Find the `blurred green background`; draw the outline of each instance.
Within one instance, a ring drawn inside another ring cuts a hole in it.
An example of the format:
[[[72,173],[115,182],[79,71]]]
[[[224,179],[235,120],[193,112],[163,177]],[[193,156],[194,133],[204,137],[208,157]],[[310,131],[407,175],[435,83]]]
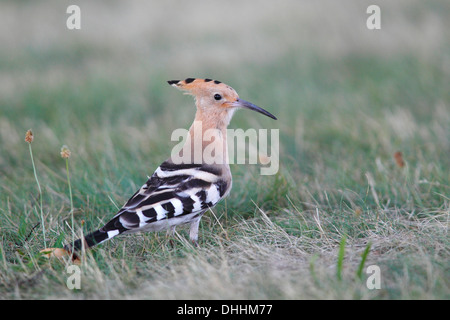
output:
[[[81,7],[81,30],[67,30],[66,25],[68,1],[1,1],[0,6],[1,29],[0,36],[0,126],[1,151],[0,165],[5,171],[10,159],[17,156],[16,143],[28,127],[41,131],[45,136],[47,146],[54,148],[63,143],[73,146],[79,138],[101,143],[95,139],[101,123],[120,130],[125,140],[137,139],[144,154],[150,152],[152,140],[168,134],[175,128],[188,126],[194,114],[192,101],[179,95],[166,85],[166,80],[190,77],[208,77],[220,80],[234,87],[242,97],[272,111],[280,119],[276,124],[282,133],[284,155],[311,161],[302,147],[311,143],[309,135],[312,131],[320,149],[339,148],[342,143],[366,145],[368,149],[381,147],[391,154],[408,136],[420,134],[417,126],[428,122],[435,113],[437,118],[448,117],[449,86],[449,4],[445,1],[378,1],[381,11],[381,30],[368,30],[366,25],[368,1],[293,1],[271,2],[229,1],[222,3],[207,1],[186,2],[182,1],[75,1]],[[399,144],[390,141],[382,146],[374,145],[363,128],[367,118],[380,117],[389,123],[371,122],[398,133]],[[276,126],[269,120],[242,112],[236,116],[235,126]],[[448,139],[447,132],[433,132],[437,139]],[[334,134],[342,129],[346,133],[341,137]]]
[[[166,80],[194,77],[217,79],[235,88],[241,97],[266,109],[278,117],[278,122],[244,110],[235,114],[230,128],[280,128],[280,173],[272,177],[259,176],[256,166],[232,166],[234,188],[225,204],[218,207],[218,216],[226,228],[230,217],[246,219],[257,216],[254,203],[271,214],[274,221],[290,234],[305,242],[309,255],[318,252],[317,235],[308,237],[322,229],[331,240],[319,244],[334,250],[345,233],[355,243],[372,241],[375,253],[390,252],[389,259],[401,253],[385,248],[412,243],[408,227],[411,219],[418,219],[420,226],[433,227],[414,229],[413,237],[424,239],[423,246],[402,257],[405,264],[415,271],[417,256],[426,251],[437,270],[437,280],[448,274],[448,240],[445,236],[448,228],[450,148],[450,1],[387,1],[300,1],[296,0],[270,1],[21,1],[0,1],[0,230],[5,271],[19,264],[14,251],[30,245],[33,253],[42,248],[42,233],[30,228],[40,221],[36,209],[36,186],[24,134],[30,127],[36,135],[32,147],[43,192],[48,243],[59,245],[70,237],[67,227],[69,204],[64,162],[58,154],[63,143],[71,149],[70,167],[77,225],[86,232],[106,221],[116,210],[112,202],[122,205],[169,154],[175,143],[170,141],[171,132],[177,128],[189,128],[195,112],[193,101],[167,85]],[[366,7],[375,3],[381,7],[381,30],[368,30]],[[75,3],[81,8],[81,30],[68,30],[66,8]],[[408,297],[409,286],[399,282],[386,296]],[[448,284],[429,289],[438,297],[448,297]],[[407,167],[398,168],[393,156],[398,151],[402,152]],[[393,281],[404,275],[402,262],[391,271]],[[312,215],[321,210],[323,225],[316,226]],[[379,229],[380,212],[384,213],[385,225],[394,230]],[[0,283],[9,288],[11,279],[4,277]],[[419,277],[418,285],[429,280]],[[326,292],[318,292],[317,297],[327,296]],[[431,291],[417,293],[422,298]]]
[[[81,30],[67,30],[66,25],[68,1],[1,1],[0,61],[1,135],[2,148],[9,149],[26,128],[45,128],[47,144],[74,143],[75,137],[66,137],[64,132],[92,136],[102,122],[119,127],[128,126],[130,138],[155,138],[152,132],[166,134],[175,128],[188,126],[194,114],[192,102],[172,90],[166,85],[165,80],[193,77],[208,77],[221,80],[234,87],[242,97],[273,111],[280,119],[276,124],[284,135],[285,153],[295,157],[302,156],[298,143],[308,143],[309,127],[319,126],[337,116],[333,124],[321,129],[320,147],[330,148],[339,122],[345,118],[344,127],[351,139],[362,140],[363,130],[355,129],[362,120],[357,116],[376,117],[383,112],[391,130],[405,131],[398,138],[418,133],[406,121],[419,125],[437,113],[448,116],[449,32],[449,4],[445,1],[380,1],[382,30],[368,30],[366,25],[368,1],[293,1],[271,2],[229,1],[222,3],[207,1],[186,2],[182,1],[76,1],[81,9]],[[236,124],[242,126],[246,121],[252,125],[273,126],[272,122],[252,114],[238,113]],[[1,163],[9,156],[2,152]]]

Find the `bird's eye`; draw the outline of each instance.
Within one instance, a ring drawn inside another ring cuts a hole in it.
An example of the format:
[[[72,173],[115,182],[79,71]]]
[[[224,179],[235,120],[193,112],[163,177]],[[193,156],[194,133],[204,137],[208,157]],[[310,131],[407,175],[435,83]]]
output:
[[[215,100],[221,100],[222,98],[223,97],[219,94],[215,94],[214,97]]]

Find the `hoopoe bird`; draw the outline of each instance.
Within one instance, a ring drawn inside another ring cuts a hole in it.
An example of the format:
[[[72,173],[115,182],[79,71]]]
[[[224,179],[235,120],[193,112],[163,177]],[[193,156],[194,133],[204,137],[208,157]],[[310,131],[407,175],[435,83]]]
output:
[[[184,224],[190,224],[189,235],[190,241],[197,247],[199,225],[202,215],[229,194],[232,184],[232,178],[228,161],[228,153],[226,139],[226,130],[235,110],[242,108],[256,111],[276,120],[276,117],[267,111],[251,103],[241,99],[233,88],[217,80],[188,78],[184,80],[175,80],[167,81],[170,85],[182,90],[195,97],[196,113],[194,123],[190,128],[182,150],[178,153],[173,154],[159,166],[149,179],[125,204],[112,219],[99,229],[65,246],[66,250],[73,253],[83,248],[89,248],[111,239],[119,235],[145,231],[155,231],[170,230],[174,232],[176,226]],[[197,155],[203,156],[206,148],[215,149],[214,155],[207,159]],[[210,143],[206,143],[202,137],[211,132],[214,137]]]

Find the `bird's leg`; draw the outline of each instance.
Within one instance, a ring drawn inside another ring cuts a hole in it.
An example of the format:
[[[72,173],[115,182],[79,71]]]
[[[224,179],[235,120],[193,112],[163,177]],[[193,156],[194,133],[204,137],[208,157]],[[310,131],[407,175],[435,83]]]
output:
[[[190,226],[190,230],[189,237],[190,235],[190,240],[196,248],[197,246],[198,248],[198,235],[199,225],[201,218],[201,216],[191,222]]]
[[[166,234],[166,239],[168,239],[168,241],[171,247],[174,248],[175,244],[173,240],[174,234],[175,234],[175,230],[176,226],[171,226],[168,230]]]

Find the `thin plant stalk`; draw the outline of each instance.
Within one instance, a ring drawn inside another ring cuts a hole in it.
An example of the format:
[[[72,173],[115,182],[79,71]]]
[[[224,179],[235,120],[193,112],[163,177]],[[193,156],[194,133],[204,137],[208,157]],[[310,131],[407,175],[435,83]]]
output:
[[[68,185],[69,189],[69,193],[71,208],[70,212],[71,214],[72,233],[72,242],[73,244],[75,240],[74,229],[74,210],[73,203],[72,190],[70,181],[69,168],[69,162],[67,157],[66,159],[66,170]]]
[[[43,235],[44,241],[44,247],[46,247],[46,239],[45,228],[43,212],[43,207],[42,192],[40,184],[38,179],[35,165],[32,150],[31,143],[29,143],[29,147],[30,155],[32,163],[35,179],[36,180],[39,192],[40,206],[40,213],[42,228]]]
[[[70,203],[71,207],[70,214],[71,214],[71,218],[72,238],[72,245],[75,241],[74,218],[74,211],[73,200],[71,184],[70,180],[69,167],[69,158],[71,154],[70,150],[64,145],[61,149],[61,154],[62,158],[64,158],[66,162],[66,173],[69,190]]]

